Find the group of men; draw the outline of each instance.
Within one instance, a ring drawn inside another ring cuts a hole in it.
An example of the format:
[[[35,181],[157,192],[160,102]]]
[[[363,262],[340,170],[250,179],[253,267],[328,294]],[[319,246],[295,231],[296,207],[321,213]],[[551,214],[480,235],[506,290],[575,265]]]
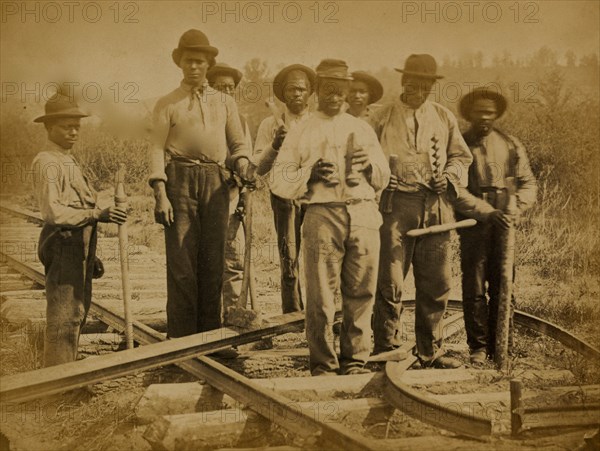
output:
[[[200,30],[188,30],[171,56],[184,75],[180,86],[157,102],[154,112],[153,144],[150,150],[150,182],[156,199],[155,220],[165,226],[167,269],[167,326],[170,339],[222,327],[224,306],[235,305],[242,289],[241,222],[244,212],[244,187],[253,185],[255,176],[264,176],[269,186],[280,260],[282,309],[285,314],[306,309],[306,334],[310,352],[310,372],[315,375],[363,373],[371,351],[371,335],[375,340],[374,354],[392,351],[400,346],[403,282],[412,263],[416,283],[415,352],[423,367],[456,368],[461,363],[444,354],[440,325],[450,293],[450,232],[409,237],[407,231],[455,221],[454,211],[481,221],[461,236],[465,322],[472,364],[482,364],[494,351],[493,331],[499,293],[499,235],[516,220],[505,212],[508,199],[506,177],[516,178],[518,207],[521,212],[535,202],[536,186],[522,144],[492,126],[506,108],[505,98],[492,91],[478,88],[461,99],[460,112],[472,125],[463,138],[454,115],[445,107],[427,100],[439,75],[435,60],[429,55],[411,55],[401,70],[403,91],[399,98],[376,109],[372,105],[383,97],[382,83],[364,71],[351,72],[343,60],[325,59],[314,70],[298,63],[285,67],[273,79],[273,94],[286,106],[280,117],[271,115],[261,122],[253,147],[246,119],[239,114],[232,94],[243,76],[237,69],[215,61],[218,51]],[[95,232],[95,221],[123,222],[127,213],[118,208],[96,211],[90,186],[77,171],[70,171],[64,184],[51,187],[53,181],[40,179],[36,186],[42,215],[51,234]],[[64,280],[55,275],[63,270],[44,257],[48,285],[48,329],[66,319],[80,327],[89,306],[94,255],[93,239],[80,245],[86,263],[83,273]],[[39,158],[73,161],[70,150],[75,141],[80,118],[86,116],[73,104],[67,105],[59,117],[47,113],[43,118],[54,153],[41,153]],[[333,325],[338,295],[342,301],[339,357],[335,347]],[[299,255],[304,258],[305,294],[300,290]],[[64,144],[55,138],[67,125],[73,138]],[[76,355],[76,335],[71,335],[69,355]],[[314,91],[318,110],[309,111],[309,99]],[[56,351],[46,348],[46,364],[60,363],[48,355]],[[236,357],[235,349],[217,354],[222,357]],[[42,232],[40,252],[48,246]],[[50,306],[66,306],[57,314]]]

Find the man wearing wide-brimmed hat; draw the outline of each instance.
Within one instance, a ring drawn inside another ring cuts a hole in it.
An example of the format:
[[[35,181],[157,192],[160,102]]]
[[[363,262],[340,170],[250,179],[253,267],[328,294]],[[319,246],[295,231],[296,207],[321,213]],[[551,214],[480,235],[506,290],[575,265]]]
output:
[[[300,64],[293,64],[283,68],[275,77],[273,83],[273,91],[276,98],[285,104],[285,111],[280,115],[284,126],[279,126],[276,118],[271,115],[265,118],[261,123],[258,130],[255,145],[255,157],[258,175],[264,175],[269,173],[287,133],[310,118],[311,114],[308,107],[308,100],[314,89],[315,79],[315,72],[308,67]],[[301,238],[300,232],[302,219],[302,212],[298,203],[271,193],[271,201],[280,259],[282,311],[288,313],[304,309],[300,287],[298,258]],[[266,178],[267,184],[273,176],[269,175]]]
[[[243,178],[252,177],[249,168],[249,152],[235,102],[230,96],[225,96],[208,85],[205,74],[214,64],[218,51],[201,31],[193,29],[182,34],[178,46],[172,53],[173,60],[182,71],[183,79],[180,86],[157,102],[154,112],[154,143],[150,151],[150,183],[154,190],[156,202],[154,219],[165,226],[167,265],[167,304],[168,336],[174,338],[222,327],[222,302],[221,298],[224,250],[229,212],[229,187],[230,171],[225,162]]]
[[[367,120],[372,112],[371,105],[380,100],[383,95],[383,86],[375,77],[363,71],[356,71],[351,74],[353,80],[351,84],[350,91],[348,98],[348,103],[349,107],[347,112],[356,117]]]
[[[76,360],[80,330],[84,323],[91,303],[92,278],[101,277],[104,271],[102,263],[96,257],[96,225],[97,221],[123,224],[127,217],[126,211],[120,207],[97,208],[96,194],[89,184],[72,153],[79,136],[80,119],[89,116],[80,110],[75,99],[59,92],[47,101],[44,115],[37,118],[33,122],[43,123],[47,131],[48,140],[44,149],[37,154],[32,164],[34,190],[44,224],[39,240],[38,251],[39,257],[45,268],[45,280],[47,311],[44,345],[44,366],[51,366]]]
[[[460,113],[471,125],[468,131],[463,135],[473,154],[473,164],[469,167],[468,191],[486,202],[498,211],[505,211],[511,219],[511,212],[507,211],[509,196],[507,189],[510,182],[506,179],[514,176],[518,214],[522,213],[535,203],[537,191],[536,180],[531,170],[525,149],[518,139],[503,132],[494,126],[496,120],[502,116],[507,106],[506,98],[492,89],[476,88],[462,98],[459,105]],[[493,357],[495,353],[495,337],[500,290],[501,260],[501,235],[504,229],[515,225],[499,216],[497,220],[478,224],[474,227],[460,232],[461,246],[462,285],[464,318],[471,363],[478,365],[484,363],[486,356]],[[512,303],[514,309],[515,301],[513,295]]]
[[[343,107],[350,88],[351,79],[346,62],[336,59],[325,59],[316,67],[317,81],[318,111],[307,120],[288,133],[275,163],[272,191],[278,197],[303,202],[305,209],[302,231],[302,247],[306,284],[306,332],[310,355],[310,368],[312,375],[341,374],[356,374],[368,372],[364,367],[369,356],[371,345],[371,319],[375,293],[381,219],[376,201],[377,193],[389,183],[389,168],[376,136],[368,123],[343,112]],[[339,360],[334,345],[333,324],[336,307],[335,299],[338,288],[341,292],[343,316],[340,338],[340,355]]]
[[[401,299],[404,280],[412,263],[416,287],[415,331],[416,337],[416,354],[424,367],[453,368],[460,366],[459,362],[444,355],[440,323],[446,309],[450,288],[450,233],[429,234],[415,239],[405,235],[410,230],[455,221],[451,202],[467,181],[467,171],[472,159],[471,154],[461,135],[455,116],[446,108],[427,99],[436,81],[443,77],[438,74],[435,60],[430,54],[409,55],[403,69],[395,69],[402,73],[403,92],[398,99],[374,112],[370,120],[388,157],[395,155],[397,160],[390,179],[391,212],[384,213],[381,231],[381,255],[377,296],[374,319],[375,353],[393,350],[401,344]]]
[[[243,277],[243,259],[245,243],[244,229],[241,225],[245,212],[245,203],[246,191],[243,187],[236,184],[230,187],[230,198],[229,217],[224,259],[225,263],[224,267],[222,295],[223,299],[223,309],[225,322],[227,322],[227,309],[231,306],[236,306],[241,293]],[[218,62],[207,71],[207,80],[210,86],[225,94],[233,97],[236,89],[242,78],[242,72],[224,63]],[[252,140],[248,123],[245,117],[240,113],[240,119],[248,148],[252,149]]]

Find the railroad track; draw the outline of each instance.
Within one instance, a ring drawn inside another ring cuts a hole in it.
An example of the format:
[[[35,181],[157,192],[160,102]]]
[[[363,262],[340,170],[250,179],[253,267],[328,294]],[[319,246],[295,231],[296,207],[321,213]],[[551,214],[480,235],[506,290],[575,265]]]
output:
[[[14,376],[3,377],[0,381],[1,403],[19,403],[116,377],[173,363],[208,384],[151,385],[136,410],[140,421],[149,424],[143,437],[156,449],[176,449],[185,435],[192,433],[221,437],[248,425],[248,417],[241,421],[241,414],[250,410],[264,420],[255,422],[265,428],[264,418],[300,438],[299,446],[350,449],[428,449],[432,444],[481,448],[481,439],[500,450],[508,434],[513,433],[512,447],[524,444],[517,439],[522,432],[541,428],[590,427],[598,424],[598,405],[588,400],[600,398],[600,387],[568,385],[554,389],[556,397],[578,390],[587,402],[560,406],[524,406],[542,391],[529,389],[532,379],[554,381],[571,378],[570,372],[558,370],[529,372],[523,380],[528,388],[524,394],[518,380],[511,383],[513,389],[483,393],[436,394],[422,388],[436,384],[459,385],[483,379],[508,387],[510,379],[490,370],[412,370],[413,358],[387,362],[384,371],[361,376],[251,380],[204,355],[216,350],[300,330],[304,327],[302,314],[289,314],[271,318],[265,327],[251,332],[230,328],[164,342],[164,334],[156,330],[164,328],[164,276],[164,257],[141,247],[132,251],[140,258],[130,258],[134,294],[135,340],[143,347]],[[12,206],[0,205],[1,214],[2,308],[12,308],[16,319],[29,324],[43,324],[45,301],[43,291],[43,270],[36,257],[36,243],[41,221],[34,213]],[[99,244],[108,277],[95,282],[93,303],[90,312],[93,319],[86,327],[97,332],[107,325],[118,331],[123,331],[124,321],[120,313],[117,238],[101,237]],[[517,324],[549,336],[588,359],[598,361],[600,352],[558,326],[519,311],[515,318]],[[417,421],[457,434],[452,437],[440,435],[377,440],[368,435],[369,427],[385,424],[386,438],[395,415],[403,422]],[[216,396],[237,421],[206,425],[206,411],[198,412],[199,401]],[[445,319],[444,330],[448,337],[460,331],[463,317],[457,312]],[[400,350],[409,353],[415,344],[408,340]],[[560,415],[558,420],[539,419],[548,414]],[[460,302],[452,301],[449,307],[460,310]],[[339,399],[339,394],[353,399]],[[478,441],[465,441],[464,436]]]

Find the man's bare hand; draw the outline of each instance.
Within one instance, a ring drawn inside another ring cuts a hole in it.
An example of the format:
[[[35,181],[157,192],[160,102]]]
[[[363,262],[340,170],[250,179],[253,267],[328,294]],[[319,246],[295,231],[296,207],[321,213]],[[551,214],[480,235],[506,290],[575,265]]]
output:
[[[287,130],[285,126],[283,125],[277,129],[273,140],[271,145],[273,149],[277,151],[280,149],[283,142],[287,134]]]
[[[126,210],[120,207],[112,206],[99,211],[98,220],[100,222],[109,223],[124,224],[127,219],[127,214]]]
[[[337,168],[334,163],[319,159],[314,165],[311,172],[310,182],[324,182],[327,186],[332,186],[336,185],[340,183],[337,172]]]
[[[370,165],[371,167],[370,157],[367,151],[361,147],[356,148],[352,154],[352,165],[353,169],[360,171],[365,171]]]
[[[509,217],[504,214],[502,210],[496,209],[488,216],[488,222],[502,229],[508,229],[511,225],[511,221]]]
[[[164,192],[155,196],[156,203],[154,212],[155,222],[163,225],[167,227],[171,225],[174,221],[174,214],[172,206],[168,198]]]
[[[440,194],[444,193],[447,189],[448,185],[448,181],[446,177],[442,177],[437,179],[433,178],[430,183],[430,185],[432,189],[435,193]]]

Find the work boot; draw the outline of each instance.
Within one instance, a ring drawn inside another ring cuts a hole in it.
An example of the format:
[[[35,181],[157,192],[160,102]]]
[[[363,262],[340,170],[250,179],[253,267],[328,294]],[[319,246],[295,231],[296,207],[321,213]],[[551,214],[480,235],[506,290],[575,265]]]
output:
[[[421,364],[423,368],[446,369],[455,369],[461,367],[462,365],[460,361],[451,357],[444,356],[440,356],[431,361],[423,362],[422,360]]]
[[[485,363],[487,355],[486,349],[482,348],[471,352],[470,355],[470,363],[474,366],[481,366]]]
[[[368,374],[372,372],[368,369],[364,367],[353,366],[343,370],[340,375],[351,375]]]

